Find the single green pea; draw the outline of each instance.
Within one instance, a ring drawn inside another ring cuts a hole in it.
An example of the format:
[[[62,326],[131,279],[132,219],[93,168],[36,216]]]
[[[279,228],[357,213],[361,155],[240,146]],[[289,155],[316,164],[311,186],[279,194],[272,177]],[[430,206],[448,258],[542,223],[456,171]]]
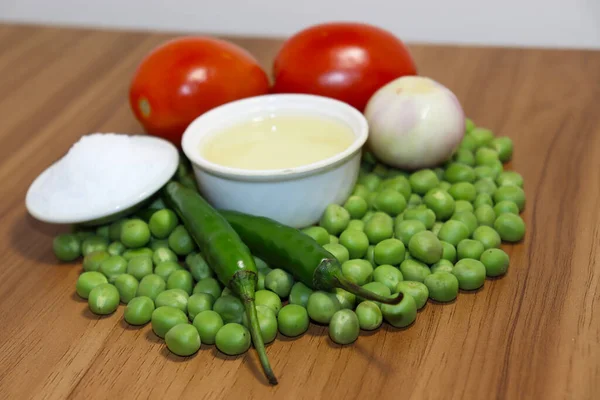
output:
[[[467,239],[470,235],[469,229],[466,224],[462,222],[457,220],[452,219],[445,222],[441,228],[438,234],[439,239],[443,241],[447,242],[455,246],[457,246],[460,241],[464,239]]]
[[[189,295],[191,295],[193,290],[193,278],[190,272],[186,270],[182,269],[171,272],[167,280],[167,289],[180,289],[184,291]]]
[[[493,132],[487,128],[477,127],[469,132],[469,136],[471,136],[475,141],[477,148],[483,147],[489,145],[494,138]]]
[[[374,248],[374,260],[377,265],[388,264],[394,265],[398,265],[404,260],[405,254],[405,247],[402,241],[397,239],[391,238],[390,239],[386,239],[378,243]]]
[[[360,259],[352,259],[342,264],[342,272],[345,277],[352,282],[360,286],[372,281],[373,270],[374,272],[373,265],[369,261]]]
[[[344,204],[344,207],[347,211],[352,219],[359,219],[364,216],[368,209],[368,205],[366,201],[362,196],[353,195],[348,198]]]
[[[486,270],[483,264],[477,260],[464,258],[466,259],[459,260],[454,266],[452,273],[458,280],[460,289],[467,290],[475,290],[483,286],[486,275]]]
[[[499,247],[501,243],[501,236],[493,228],[483,225],[474,231],[472,236],[474,240],[481,242],[484,248],[486,249]],[[472,257],[478,259],[480,257]]]
[[[413,235],[419,232],[426,231],[426,228],[422,221],[416,220],[404,220],[395,224],[395,237],[403,242],[404,246],[408,246],[409,242]]]
[[[203,343],[211,345],[215,343],[216,336],[218,332],[224,325],[224,323],[221,317],[217,312],[210,310],[200,311],[193,320],[193,325],[199,333],[202,344]]]
[[[315,291],[309,297],[307,305],[307,311],[310,318],[318,323],[325,324],[329,324],[334,314],[341,309],[341,304],[334,294],[322,291]]]
[[[357,196],[362,198],[366,201],[366,198],[370,192],[364,185],[360,184],[356,184],[354,187],[352,194],[353,196]]]
[[[387,179],[382,182],[379,188],[381,190],[391,189],[396,191],[400,193],[404,196],[405,200],[408,201],[412,192],[411,186],[407,177],[402,175],[399,175],[392,178]]]
[[[522,218],[518,215],[506,213],[497,217],[494,223],[494,228],[498,233],[502,240],[510,242],[518,242],[524,237],[525,233],[525,224]]]
[[[151,259],[153,255],[153,251],[149,248],[143,247],[145,248],[133,249],[129,249],[124,252],[123,251],[122,257],[129,261],[134,258],[140,256],[149,256]]]
[[[397,328],[402,328],[411,325],[416,320],[417,312],[417,307],[414,299],[410,294],[404,293],[404,296],[401,302],[395,305],[383,304],[381,308],[383,318],[391,325]]]
[[[498,173],[497,169],[491,166],[487,165],[479,165],[474,168],[474,170],[477,181],[483,179],[490,179],[495,180],[498,175]]]
[[[197,282],[193,290],[193,294],[201,293],[205,293],[211,295],[215,299],[219,298],[222,290],[220,283],[216,279],[212,278],[206,278]]]
[[[179,270],[183,270],[183,268],[178,262],[172,261],[165,261],[155,266],[154,273],[162,278],[166,282],[171,274],[175,271]]]
[[[278,329],[277,318],[273,310],[267,306],[258,305],[256,308],[257,317],[262,338],[263,338],[264,343],[269,343],[273,341],[276,337]],[[250,325],[246,313],[242,314],[242,322],[245,327],[249,329]]]
[[[341,263],[342,263],[349,260],[349,253],[348,251],[343,245],[339,244],[327,244],[323,246],[323,248],[330,253]]]
[[[424,283],[427,287],[429,292],[429,297],[433,300],[440,302],[448,302],[454,300],[458,296],[459,284],[458,279],[451,272],[440,271],[426,277]]]
[[[390,216],[386,214],[381,212],[376,212],[365,224],[365,228],[364,232],[366,235],[370,244],[376,244],[385,239],[391,238],[393,236],[394,228],[394,220]],[[359,256],[353,256],[351,251],[351,258],[359,258]]]
[[[108,247],[107,248],[107,252],[111,255],[121,255],[126,251],[126,247],[121,242],[117,241],[110,243]]]
[[[360,332],[360,327],[358,319],[354,311],[345,309],[336,312],[332,317],[329,326],[329,335],[332,340],[333,341],[338,344],[344,345],[352,343],[357,340]]]
[[[125,273],[117,276],[114,281],[114,284],[118,291],[120,296],[120,301],[126,304],[128,304],[130,300],[136,297],[137,291],[139,284],[138,280],[133,276]]]
[[[179,222],[176,214],[172,210],[164,208],[153,213],[149,221],[149,229],[153,236],[159,239],[164,239],[169,237],[169,236],[178,225]]]
[[[149,246],[152,251],[154,252],[158,250],[159,249],[168,249],[170,250],[167,239],[159,239],[151,238]]]
[[[161,338],[165,338],[165,336],[170,329],[179,324],[188,324],[188,319],[185,313],[181,310],[177,308],[166,306],[158,307],[152,312],[151,322],[152,329],[157,336]]]
[[[168,237],[169,246],[177,255],[182,256],[186,256],[192,252],[195,248],[195,243],[184,226],[179,224],[170,234]]]
[[[503,250],[494,248],[490,248],[483,252],[480,258],[481,263],[483,264],[486,270],[486,275],[490,277],[496,277],[505,274],[508,268],[509,262],[509,257]]]
[[[441,181],[438,187],[438,189],[440,189],[444,191],[448,191],[452,185],[450,182],[445,181]]]
[[[462,140],[459,146],[459,150],[460,149],[468,150],[472,152],[475,151],[478,146],[477,142],[473,137],[469,135],[465,135]]]
[[[242,301],[238,298],[234,296],[226,295],[227,296],[222,296],[216,299],[213,305],[213,310],[217,312],[223,319],[226,324],[232,322],[241,324],[242,322],[243,315],[245,311]]]
[[[436,214],[430,209],[424,209],[414,208],[416,209],[405,210],[403,220],[419,220],[424,224],[426,229],[431,229],[433,225],[436,221]]]
[[[151,275],[144,276],[139,283],[138,288],[136,295],[138,296],[146,296],[153,300],[156,298],[159,293],[163,292],[166,288],[166,284],[164,280],[159,276],[154,274],[149,274]]]
[[[417,206],[422,204],[423,200],[421,196],[417,194],[413,193],[410,197],[407,203],[407,209],[413,208]]]
[[[427,265],[417,260],[407,259],[400,264],[400,270],[405,280],[420,282],[423,282],[426,276],[432,273]]]
[[[105,260],[111,256],[107,251],[101,250],[100,251],[96,251],[88,254],[84,257],[83,262],[83,267],[84,271],[99,271],[101,263]]]
[[[185,292],[179,289],[167,289],[157,295],[154,301],[157,308],[158,307],[167,306],[179,309],[185,313],[189,312],[187,308],[188,303],[189,295]]]
[[[483,205],[493,206],[494,204],[491,195],[487,193],[479,193],[473,203],[474,208],[476,208]]]
[[[266,274],[261,270],[259,270],[257,275],[257,279],[256,290],[264,290],[265,288],[265,282]]]
[[[489,165],[494,163],[499,160],[499,156],[496,150],[486,147],[482,147],[476,150],[475,157],[475,161],[477,165]]]
[[[468,133],[475,129],[476,127],[475,123],[470,119],[469,118],[465,118],[465,132]]]
[[[212,295],[205,293],[197,293],[193,294],[187,298],[187,312],[189,317],[192,322],[196,316],[203,311],[212,310],[214,303],[214,299]],[[178,293],[181,294],[181,292]]]
[[[416,281],[402,281],[398,283],[398,284],[394,292],[398,293],[402,292],[404,295],[408,295],[414,299],[417,310],[425,306],[426,303],[429,296],[429,292],[427,287],[424,283]]]
[[[357,220],[351,220],[348,225],[347,230],[353,230],[351,229],[362,231],[364,231],[365,223],[365,222],[359,219],[355,219]]]
[[[452,263],[456,262],[457,255],[457,251],[455,246],[450,243],[443,241],[439,241],[441,242],[443,251],[442,252],[442,259],[448,260]]]
[[[445,180],[451,183],[464,182],[471,182],[471,183],[475,181],[475,173],[472,167],[464,164],[456,163],[452,163],[448,165],[445,171],[445,175],[444,176]]]
[[[447,192],[439,188],[430,190],[424,197],[424,202],[428,208],[432,210],[435,214],[437,220],[444,221],[451,217],[454,212],[455,208],[455,202],[451,195]]]
[[[383,319],[382,313],[380,308],[375,302],[369,301],[362,301],[357,307],[355,311],[358,319],[360,329],[367,330],[374,330],[380,327],[382,323]]]
[[[459,221],[465,224],[468,229],[470,236],[478,226],[479,222],[477,218],[473,212],[469,211],[464,211],[462,212],[456,212],[451,218],[451,220]]]
[[[109,283],[102,283],[92,288],[88,297],[88,306],[93,313],[99,315],[107,315],[113,313],[117,308],[119,304],[119,293],[116,287]]]
[[[379,186],[381,182],[381,178],[378,176],[374,174],[368,174],[366,175],[360,179],[358,183],[363,184],[368,190],[372,192],[376,191]]]
[[[192,252],[186,256],[185,263],[187,266],[195,281],[199,281],[206,278],[210,278],[214,276],[214,274],[212,270],[201,254],[196,252]],[[260,270],[262,268],[258,268],[258,262],[256,267]]]
[[[151,234],[149,229],[148,224],[140,219],[132,219],[127,221],[122,225],[120,241],[128,248],[138,248],[143,247],[149,242]]]
[[[473,152],[465,148],[459,148],[453,157],[453,162],[458,163],[466,165],[473,167],[475,164],[475,158]]]
[[[314,291],[301,282],[296,282],[292,287],[289,297],[289,303],[299,305],[306,308],[308,301],[308,299],[313,292]]]
[[[517,205],[512,201],[507,200],[503,200],[498,203],[494,206],[494,211],[497,216],[498,216],[505,213],[510,213],[518,215],[519,213],[519,209]]]
[[[215,342],[217,349],[228,355],[237,355],[245,353],[250,348],[251,342],[251,337],[249,331],[243,325],[236,323],[227,323],[222,327],[220,328],[215,337]]]
[[[502,201],[512,201],[518,206],[519,212],[523,211],[525,204],[525,193],[521,187],[511,185],[509,186],[501,186],[494,192],[493,197],[495,203],[497,204]]]
[[[415,172],[411,174],[409,178],[409,182],[411,186],[412,192],[420,195],[424,195],[430,190],[438,186],[439,185],[439,181],[438,177],[433,170],[429,169],[423,169]]]
[[[282,303],[280,297],[276,294],[268,290],[258,290],[255,294],[255,305],[263,305],[268,307],[272,309],[277,316],[282,307]]]
[[[480,241],[476,240],[469,239],[465,239],[458,243],[457,250],[458,259],[470,258],[473,259],[479,259],[481,255],[485,250],[484,246]]]
[[[463,200],[456,200],[455,203],[455,210],[454,214],[461,212],[467,211],[469,212],[473,212],[474,210],[473,204],[469,201]]]
[[[85,299],[88,299],[90,293],[93,288],[101,284],[109,283],[107,279],[102,273],[95,271],[89,271],[81,274],[78,279],[76,285],[76,291],[79,296]]]
[[[366,252],[369,245],[369,240],[367,236],[364,232],[356,230],[345,230],[340,236],[340,244],[344,246],[348,250],[350,259],[356,258],[360,258],[364,256]]]
[[[449,188],[448,193],[456,200],[464,200],[468,202],[474,201],[477,194],[476,190],[473,184],[468,182],[456,182]]]
[[[408,248],[412,256],[418,260],[428,264],[433,264],[441,259],[443,252],[443,248],[439,239],[430,231],[424,231],[416,233],[410,240]]]
[[[375,198],[373,204],[376,210],[382,211],[391,216],[395,216],[402,212],[406,207],[406,200],[402,194],[392,189],[385,189],[378,193]]]
[[[108,278],[109,282],[113,282],[118,275],[126,273],[127,269],[127,261],[123,257],[119,256],[110,256],[101,262],[99,270],[102,273]]]
[[[357,299],[355,295],[343,289],[339,288],[333,288],[332,292],[338,300],[340,304],[341,309],[354,309]]]
[[[328,244],[339,244],[339,238],[337,236],[331,235],[329,237],[330,239]]]
[[[363,217],[361,220],[362,221],[365,223],[375,214],[375,211],[371,210],[369,210]],[[363,230],[364,232],[364,229]]]
[[[399,269],[391,265],[383,264],[374,269],[373,274],[373,281],[381,283],[388,287],[392,292],[397,286],[398,282],[403,281],[403,276]]]
[[[186,357],[194,354],[201,348],[201,340],[197,329],[192,325],[188,323],[182,323],[171,328],[165,335],[165,341],[168,349],[176,355]]]
[[[289,295],[294,282],[292,275],[288,273],[281,269],[274,269],[266,275],[265,282],[265,287],[270,290],[274,292],[281,298],[287,298]]]
[[[375,253],[374,251],[375,247],[374,245],[370,245],[367,249],[367,251],[364,257],[365,261],[366,260],[374,267],[376,266],[375,259]]]
[[[345,230],[351,218],[349,213],[346,209],[341,206],[337,204],[329,204],[326,208],[320,220],[320,226],[326,229],[330,235],[337,235]]]
[[[490,143],[492,148],[496,150],[499,158],[501,162],[508,162],[512,158],[513,150],[513,141],[508,137],[499,137],[492,139]]]
[[[71,261],[75,259],[81,255],[85,256],[84,257],[93,252],[100,251],[107,251],[108,247],[108,240],[103,237],[94,235],[87,238],[81,242],[81,253],[75,256],[75,244],[73,240],[77,240],[72,238],[68,239],[70,244],[68,248],[69,248],[70,253],[67,253],[72,257],[76,258],[70,259],[63,257],[65,261]],[[63,254],[65,257],[68,254]],[[55,255],[57,254],[55,248]],[[66,238],[61,240],[67,240]],[[65,237],[61,235],[60,237]]]
[[[430,267],[431,273],[434,274],[442,271],[451,273],[453,269],[453,263],[446,259],[441,259],[441,260],[434,264]]]
[[[171,249],[167,248],[159,248],[154,251],[153,257],[152,255],[152,260],[155,265],[157,265],[163,262],[170,261],[174,261],[174,262],[178,261],[178,257]]]
[[[139,281],[144,277],[153,273],[153,266],[151,257],[147,256],[138,256],[138,257],[131,258],[127,264],[127,268],[126,273],[131,275]]]
[[[475,215],[477,219],[480,226],[493,226],[496,216],[492,206],[486,205],[481,205],[475,209]]]
[[[323,227],[312,226],[300,230],[307,235],[313,238],[318,244],[322,246],[329,243],[329,234],[327,230]]]
[[[496,182],[499,187],[506,186],[515,186],[523,188],[524,184],[524,180],[522,176],[518,173],[513,171],[504,171],[496,177]]]
[[[309,326],[309,318],[307,310],[302,306],[295,304],[289,304],[282,308],[277,316],[278,327],[280,332],[284,335],[290,337],[295,337],[301,335],[307,331]]]
[[[155,308],[154,303],[150,297],[144,296],[135,297],[128,302],[124,312],[124,318],[127,323],[131,325],[144,325],[151,321],[152,314]]]
[[[474,185],[475,189],[478,194],[487,194],[491,196],[496,192],[497,188],[497,187],[493,179],[489,178],[484,178],[477,180]]]

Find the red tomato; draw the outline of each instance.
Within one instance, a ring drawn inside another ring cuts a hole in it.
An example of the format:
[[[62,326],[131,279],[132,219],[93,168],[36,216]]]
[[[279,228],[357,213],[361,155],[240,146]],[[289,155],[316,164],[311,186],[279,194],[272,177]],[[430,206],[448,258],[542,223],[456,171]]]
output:
[[[417,71],[413,59],[402,41],[383,29],[364,24],[339,22],[317,25],[299,32],[286,41],[276,57],[273,70],[275,81],[273,91],[277,93],[307,93],[335,98],[348,103],[362,111],[375,91],[392,80],[405,75],[416,75]]]
[[[269,93],[269,83],[267,75],[254,58],[245,50],[229,42],[208,37],[185,37],[170,41],[154,49],[141,63],[136,72],[130,87],[129,96],[130,105],[136,117],[149,134],[165,138],[180,147],[181,136],[188,125],[198,116],[215,107],[239,99]]]

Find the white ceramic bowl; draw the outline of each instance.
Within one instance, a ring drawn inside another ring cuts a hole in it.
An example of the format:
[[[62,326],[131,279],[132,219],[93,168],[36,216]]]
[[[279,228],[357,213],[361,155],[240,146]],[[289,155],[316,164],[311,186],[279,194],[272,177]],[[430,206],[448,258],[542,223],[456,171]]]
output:
[[[341,204],[349,196],[358,176],[360,164],[361,149],[368,136],[368,123],[359,111],[343,102],[320,96],[297,94],[274,94],[254,97],[232,102],[216,108],[198,117],[186,130],[182,139],[182,149],[192,163],[196,179],[204,197],[217,209],[232,210],[268,217],[293,227],[300,228],[314,224],[318,221],[327,205],[333,203]],[[323,116],[336,119],[344,123],[353,131],[355,139],[352,145],[341,153],[327,159],[300,167],[276,170],[250,170],[226,167],[208,161],[201,156],[200,151],[203,139],[227,127],[251,118],[271,113]]]

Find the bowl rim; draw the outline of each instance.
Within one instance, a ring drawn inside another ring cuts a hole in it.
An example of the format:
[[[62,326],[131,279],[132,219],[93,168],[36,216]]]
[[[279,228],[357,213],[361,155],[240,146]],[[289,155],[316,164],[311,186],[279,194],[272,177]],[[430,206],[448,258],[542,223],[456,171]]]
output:
[[[348,104],[332,98],[316,95],[291,93],[293,94],[270,94],[255,96],[234,101],[214,108],[196,118],[186,129],[182,137],[181,146],[184,153],[194,166],[212,175],[244,181],[275,181],[290,180],[319,173],[332,168],[346,161],[359,151],[366,142],[368,137],[368,123],[365,117],[360,111]],[[240,108],[249,110],[263,107],[269,111],[280,109],[294,110],[290,102],[296,102],[304,105],[303,111],[309,114],[332,116],[333,113],[327,110],[336,110],[349,116],[352,121],[342,120],[353,131],[355,138],[351,145],[343,151],[331,157],[298,167],[266,170],[252,170],[223,166],[209,161],[202,157],[197,149],[198,139],[202,134],[201,126],[207,121],[220,115],[227,115],[231,109]]]

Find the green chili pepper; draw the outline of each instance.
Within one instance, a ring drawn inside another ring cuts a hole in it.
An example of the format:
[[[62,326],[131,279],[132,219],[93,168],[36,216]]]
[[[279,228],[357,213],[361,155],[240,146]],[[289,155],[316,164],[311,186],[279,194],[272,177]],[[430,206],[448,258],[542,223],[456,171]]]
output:
[[[400,293],[395,297],[389,297],[377,294],[363,288],[351,282],[343,276],[339,261],[309,236],[296,229],[279,223],[269,218],[254,216],[232,211],[219,211],[225,218],[249,248],[252,253],[269,264],[277,266],[292,274],[295,278],[313,289],[329,291],[335,288],[341,288],[362,298],[388,304],[398,304],[404,296]]]
[[[255,293],[258,274],[253,257],[236,232],[220,214],[213,208],[195,191],[175,182],[170,182],[165,186],[164,193],[165,200],[177,213],[190,234],[196,242],[209,265],[223,284],[231,289],[243,302],[250,325],[250,330],[252,338],[266,376],[271,384],[277,384],[277,380],[272,370],[266,354],[255,307]]]

